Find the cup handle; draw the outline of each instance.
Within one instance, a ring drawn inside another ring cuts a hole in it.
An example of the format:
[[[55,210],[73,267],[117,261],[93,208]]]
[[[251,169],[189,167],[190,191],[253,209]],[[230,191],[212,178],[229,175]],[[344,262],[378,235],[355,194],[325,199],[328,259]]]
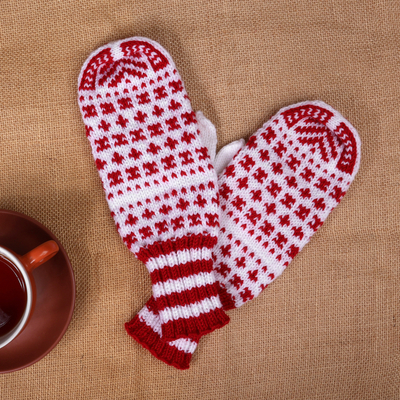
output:
[[[20,257],[20,260],[23,264],[28,272],[33,270],[51,258],[59,251],[59,247],[54,240],[49,240],[30,251],[26,254]]]

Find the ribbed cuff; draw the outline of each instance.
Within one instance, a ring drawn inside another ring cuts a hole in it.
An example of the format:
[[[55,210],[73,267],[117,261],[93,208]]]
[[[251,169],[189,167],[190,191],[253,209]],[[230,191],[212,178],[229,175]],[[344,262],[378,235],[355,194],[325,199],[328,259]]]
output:
[[[219,329],[229,323],[230,319],[221,308],[219,308],[199,315],[187,318],[183,316],[180,316],[176,319],[170,320],[167,322],[163,321],[162,326],[163,337],[168,337],[171,339],[165,339],[171,341],[181,338],[190,338],[190,339],[208,334],[217,329]]]
[[[145,348],[149,350],[153,356],[167,364],[182,370],[189,368],[192,355],[196,349],[199,338],[195,340],[185,339],[180,339],[170,343],[163,340],[159,333],[161,328],[161,322],[158,316],[154,314],[146,307],[129,322],[125,324],[125,328],[128,334],[132,337]]]
[[[223,312],[218,290],[219,286],[214,277],[211,253],[218,238],[207,235],[191,235],[186,237],[153,244],[139,252],[138,258],[145,262],[150,274],[153,286],[153,294],[161,321],[162,329],[162,336],[164,340],[172,341],[181,338],[186,338],[204,335],[224,326],[229,322],[229,317]]]

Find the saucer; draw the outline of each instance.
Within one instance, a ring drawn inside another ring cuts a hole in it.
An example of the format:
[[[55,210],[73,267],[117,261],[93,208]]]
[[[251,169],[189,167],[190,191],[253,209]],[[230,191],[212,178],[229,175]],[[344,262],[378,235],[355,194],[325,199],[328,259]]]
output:
[[[57,344],[66,332],[72,316],[75,302],[75,282],[72,268],[66,252],[55,236],[43,225],[26,215],[7,210],[0,210],[0,244],[22,255],[48,240],[56,241],[60,249],[55,256],[33,271],[37,292],[36,304],[31,318],[27,326],[11,343],[0,349],[0,374],[11,372],[25,368],[37,362],[49,353]]]

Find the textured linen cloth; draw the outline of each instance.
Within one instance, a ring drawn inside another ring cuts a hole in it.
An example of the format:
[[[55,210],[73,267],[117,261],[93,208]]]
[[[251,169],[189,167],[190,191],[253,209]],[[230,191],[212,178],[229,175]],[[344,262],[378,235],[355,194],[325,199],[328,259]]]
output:
[[[71,259],[76,279],[77,291],[76,308],[69,329],[55,349],[35,365],[21,371],[0,376],[0,399],[267,399],[398,399],[400,395],[400,286],[399,259],[400,207],[400,81],[399,77],[400,3],[393,1],[254,0],[250,1],[127,1],[22,1],[4,0],[0,2],[0,118],[1,124],[0,207],[25,213],[46,225],[60,239]],[[300,101],[321,100],[335,108],[358,130],[362,144],[361,168],[344,199],[278,280],[256,299],[237,310],[229,311],[231,321],[227,326],[203,338],[188,371],[179,371],[158,361],[126,334],[123,324],[140,310],[152,293],[146,266],[136,260],[120,239],[108,209],[77,104],[76,93],[79,70],[90,53],[104,44],[134,36],[150,37],[170,52],[184,81],[194,111],[199,110],[217,126],[219,148],[235,139],[247,138],[281,108]]]

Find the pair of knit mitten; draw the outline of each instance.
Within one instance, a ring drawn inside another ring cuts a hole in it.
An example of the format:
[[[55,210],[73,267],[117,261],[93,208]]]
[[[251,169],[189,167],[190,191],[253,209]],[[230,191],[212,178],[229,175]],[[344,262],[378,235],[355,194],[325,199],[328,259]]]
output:
[[[201,336],[222,327],[230,321],[225,311],[237,308],[256,297],[283,272],[293,258],[305,245],[345,194],[358,169],[360,160],[360,143],[356,130],[336,111],[322,102],[305,102],[283,108],[252,136],[244,147],[238,151],[218,178],[202,133],[202,126],[192,109],[181,78],[169,54],[158,43],[144,38],[131,38],[104,46],[93,53],[84,64],[79,79],[79,103],[95,161],[118,232],[129,249],[146,265],[151,277],[153,295],[146,305],[126,326],[128,333],[161,360],[180,369],[188,368],[191,357]]]

